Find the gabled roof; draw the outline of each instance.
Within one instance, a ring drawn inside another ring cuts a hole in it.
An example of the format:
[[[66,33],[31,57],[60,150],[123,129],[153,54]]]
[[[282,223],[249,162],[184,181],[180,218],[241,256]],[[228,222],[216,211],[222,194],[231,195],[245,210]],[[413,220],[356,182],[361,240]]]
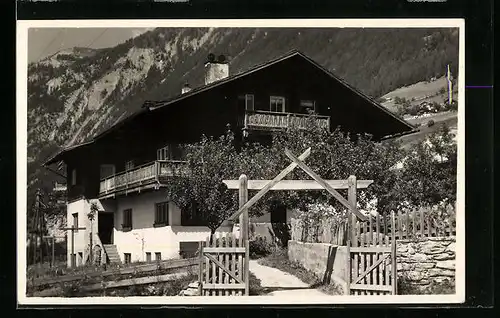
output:
[[[401,117],[391,112],[371,98],[357,89],[350,85],[344,80],[335,75],[304,54],[297,50],[293,50],[273,60],[261,64],[240,73],[229,76],[223,79],[209,84],[203,85],[186,93],[179,94],[169,99],[162,101],[145,101],[141,109],[92,138],[91,140],[81,144],[65,148],[49,158],[43,165],[49,165],[61,160],[63,155],[68,152],[75,149],[92,143],[134,119],[142,114],[156,110],[197,95],[213,88],[221,86],[264,69],[293,57],[299,56],[343,85],[375,107],[396,119],[409,128],[408,132],[403,134],[415,132],[415,127],[406,121]]]

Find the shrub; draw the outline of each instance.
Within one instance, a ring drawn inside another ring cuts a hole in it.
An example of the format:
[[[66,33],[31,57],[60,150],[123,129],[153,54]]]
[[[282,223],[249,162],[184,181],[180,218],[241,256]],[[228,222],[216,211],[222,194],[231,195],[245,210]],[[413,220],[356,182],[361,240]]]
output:
[[[434,120],[430,120],[427,122],[427,126],[430,127],[434,126],[435,124]]]
[[[267,256],[273,252],[273,245],[265,240],[261,237],[257,237],[256,239],[249,241],[249,255],[251,259],[255,259]]]

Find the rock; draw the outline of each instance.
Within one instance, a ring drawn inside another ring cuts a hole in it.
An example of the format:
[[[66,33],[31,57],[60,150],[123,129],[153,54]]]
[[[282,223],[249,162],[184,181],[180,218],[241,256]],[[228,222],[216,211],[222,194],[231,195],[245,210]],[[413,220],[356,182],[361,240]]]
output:
[[[415,251],[414,247],[410,245],[409,247],[408,245],[408,248],[407,253],[411,255],[415,254],[416,251]]]
[[[439,254],[444,252],[446,248],[446,247],[441,244],[440,242],[432,241],[428,241],[423,243],[422,243],[420,247],[420,250],[422,253],[434,255],[432,254]]]
[[[430,269],[435,267],[435,263],[433,262],[422,262],[418,264],[417,267],[418,268],[426,269]]]
[[[454,253],[455,251],[455,247],[456,243],[455,242],[452,242],[446,247],[446,251],[450,251]]]
[[[455,260],[444,260],[446,261],[441,261],[437,262],[436,267],[436,268],[440,268],[454,270],[455,268]]]
[[[453,260],[455,259],[455,255],[453,255],[446,253],[440,253],[442,254],[433,255],[433,259],[438,260],[436,261]]]
[[[419,281],[425,278],[425,274],[421,272],[416,271],[412,271],[407,274],[408,279],[412,281]]]
[[[197,288],[199,287],[199,283],[200,282],[196,281],[191,283],[188,285],[188,288]]]
[[[428,275],[432,277],[444,276],[445,277],[455,277],[455,271],[453,270],[437,268],[433,268],[428,270]]]
[[[421,285],[428,285],[432,282],[430,280],[426,279],[422,279],[419,281],[415,282],[416,284]]]
[[[412,257],[413,260],[417,262],[422,262],[427,260],[428,259],[427,255],[426,255],[422,253],[415,253]]]
[[[197,289],[188,289],[186,290],[185,290],[183,295],[186,296],[198,296],[199,294]]]
[[[184,296],[184,290],[181,290],[178,295],[179,296]]]

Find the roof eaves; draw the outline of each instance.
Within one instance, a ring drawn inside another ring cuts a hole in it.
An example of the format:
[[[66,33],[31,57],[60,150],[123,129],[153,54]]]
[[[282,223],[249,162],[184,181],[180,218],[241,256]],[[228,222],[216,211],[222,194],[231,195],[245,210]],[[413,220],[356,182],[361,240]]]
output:
[[[63,148],[53,155],[46,160],[42,165],[43,166],[47,166],[54,163],[58,161],[60,161],[59,157],[63,155],[65,153],[72,150],[91,144],[95,141],[93,140],[89,140],[91,141],[84,142],[76,145],[68,146]]]

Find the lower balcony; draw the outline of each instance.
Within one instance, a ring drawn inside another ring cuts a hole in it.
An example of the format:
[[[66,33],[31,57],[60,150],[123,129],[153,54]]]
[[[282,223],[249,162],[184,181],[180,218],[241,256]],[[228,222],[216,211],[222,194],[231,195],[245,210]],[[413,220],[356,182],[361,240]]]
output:
[[[115,174],[109,177],[100,180],[99,194],[99,198],[103,198],[112,197],[118,194],[125,194],[156,187],[169,178],[177,176],[184,172],[186,168],[186,161],[166,160],[158,160],[137,167],[127,171]]]
[[[245,113],[244,125],[246,129],[255,130],[271,130],[282,129],[292,127],[297,127],[302,129],[307,128],[311,121],[311,120],[320,127],[330,129],[330,116],[313,115],[293,113],[262,111],[249,111]]]

